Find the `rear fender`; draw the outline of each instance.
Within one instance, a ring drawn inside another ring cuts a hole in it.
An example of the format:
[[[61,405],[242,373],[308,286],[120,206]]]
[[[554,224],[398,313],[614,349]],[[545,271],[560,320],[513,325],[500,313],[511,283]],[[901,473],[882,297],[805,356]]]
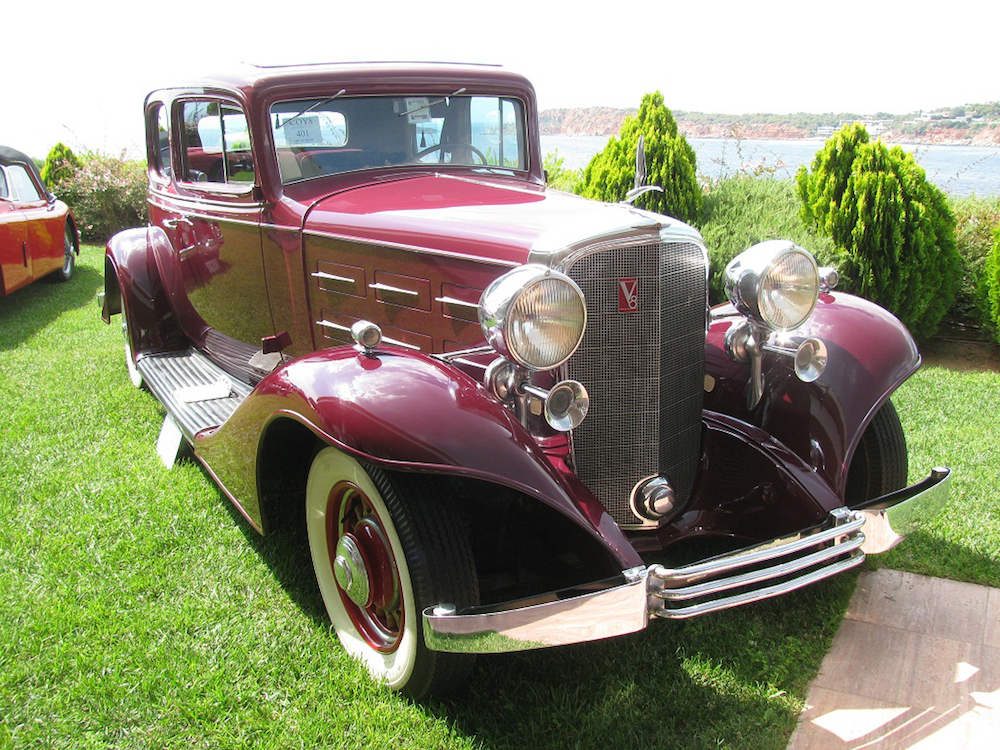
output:
[[[795,376],[790,358],[769,352],[764,355],[764,396],[754,410],[747,409],[745,392],[748,386],[749,366],[732,361],[725,348],[725,336],[730,327],[742,319],[730,305],[715,309],[706,348],[706,408],[734,416],[774,436],[822,476],[838,496],[842,499],[850,462],[864,429],[893,391],[919,368],[920,359],[915,343],[904,325],[886,310],[866,300],[846,294],[823,293],[809,322],[790,334],[793,344],[808,337],[818,337],[827,345],[829,358],[826,370],[816,383],[804,383]]]
[[[337,347],[301,357],[266,377],[217,432],[196,436],[195,447],[198,454],[252,520],[262,526],[258,448],[264,443],[268,428],[278,420],[293,419],[306,427],[320,440],[343,450],[360,459],[389,469],[465,476],[511,487],[556,509],[595,538],[627,569],[642,562],[617,525],[591,493],[558,461],[550,461],[514,416],[465,373],[426,355],[385,348],[368,357],[349,347]]]
[[[109,324],[112,316],[124,312],[128,319],[132,348],[135,353],[150,351],[164,351],[182,348],[183,339],[168,301],[155,261],[151,245],[150,230],[138,228],[123,231],[113,236],[107,243],[105,261],[105,291],[101,317]]]

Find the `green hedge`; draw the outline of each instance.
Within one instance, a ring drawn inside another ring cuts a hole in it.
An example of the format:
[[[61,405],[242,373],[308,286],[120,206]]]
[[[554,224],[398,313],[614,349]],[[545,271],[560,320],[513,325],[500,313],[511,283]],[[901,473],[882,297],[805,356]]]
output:
[[[994,243],[985,261],[982,286],[985,290],[986,303],[989,311],[988,319],[997,341],[1000,342],[1000,224],[994,230]]]
[[[754,244],[771,239],[788,239],[813,253],[821,265],[842,265],[830,239],[821,236],[804,225],[799,216],[799,204],[792,180],[735,175],[715,182],[705,199],[703,214],[699,227],[708,247],[710,262],[710,293],[713,304],[725,300],[721,273],[731,259]]]
[[[950,202],[956,218],[956,241],[961,261],[961,271],[955,304],[948,316],[960,323],[985,326],[993,334],[997,333],[998,327],[991,309],[986,269],[987,261],[995,242],[995,233],[1000,223],[1000,196],[984,197],[973,196],[951,198]]]

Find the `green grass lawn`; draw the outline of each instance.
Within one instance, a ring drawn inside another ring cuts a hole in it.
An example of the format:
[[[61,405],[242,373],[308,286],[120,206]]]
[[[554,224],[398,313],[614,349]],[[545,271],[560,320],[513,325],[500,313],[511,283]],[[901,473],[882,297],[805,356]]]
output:
[[[417,705],[370,683],[360,667],[345,656],[329,627],[310,565],[302,524],[291,524],[266,540],[257,536],[191,459],[167,471],[156,457],[154,445],[163,414],[149,393],[131,388],[125,371],[120,330],[102,323],[94,298],[102,284],[103,250],[86,246],[75,278],[67,285],[38,283],[0,301],[0,669],[0,748],[267,748],[324,747],[512,748],[545,747],[783,748],[852,592],[855,578],[849,575],[776,600],[683,623],[655,623],[643,633],[599,643],[480,659],[467,688],[446,701]],[[946,518],[905,543],[884,561],[893,566],[1000,586],[1000,536],[995,488],[1000,484],[996,406],[1000,375],[928,369],[907,384],[896,400],[912,445],[911,478],[922,477],[933,464],[948,463],[956,469],[955,496]]]

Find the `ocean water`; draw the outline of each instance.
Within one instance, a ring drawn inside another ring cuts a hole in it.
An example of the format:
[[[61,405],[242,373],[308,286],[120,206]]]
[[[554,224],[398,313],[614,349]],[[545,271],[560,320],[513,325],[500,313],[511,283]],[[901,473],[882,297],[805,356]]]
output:
[[[764,140],[688,139],[696,153],[698,173],[714,179],[744,169],[762,167],[780,177],[793,177],[799,166],[810,162],[823,145],[823,140]],[[960,196],[973,194],[987,196],[1000,194],[1000,147],[956,146],[925,146],[903,145],[905,150],[913,153],[931,181],[947,193]],[[583,168],[594,155],[605,147],[608,136],[541,136],[543,154],[557,151],[567,169]]]

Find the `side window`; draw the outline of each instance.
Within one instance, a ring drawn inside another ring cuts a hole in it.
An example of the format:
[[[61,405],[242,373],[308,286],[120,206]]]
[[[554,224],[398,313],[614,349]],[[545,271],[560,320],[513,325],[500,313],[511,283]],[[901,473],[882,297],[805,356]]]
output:
[[[157,171],[165,177],[169,177],[171,173],[171,155],[169,145],[169,120],[167,107],[161,103],[156,105],[155,113],[151,116],[156,132],[155,138],[156,148],[155,154]]]
[[[183,179],[190,181],[237,184],[252,184],[256,178],[250,146],[249,130],[245,114],[236,106],[213,101],[187,101],[182,104],[182,144],[185,161]]]
[[[525,169],[524,152],[520,145],[520,126],[523,121],[520,111],[520,101],[489,97],[472,97],[471,104],[472,144],[487,158],[487,162],[492,165],[521,169]]]
[[[27,171],[22,165],[14,164],[7,167],[11,184],[11,194],[14,200],[22,202],[35,202],[43,199]]]
[[[6,175],[4,169],[0,166],[0,199],[9,199],[9,190]]]

